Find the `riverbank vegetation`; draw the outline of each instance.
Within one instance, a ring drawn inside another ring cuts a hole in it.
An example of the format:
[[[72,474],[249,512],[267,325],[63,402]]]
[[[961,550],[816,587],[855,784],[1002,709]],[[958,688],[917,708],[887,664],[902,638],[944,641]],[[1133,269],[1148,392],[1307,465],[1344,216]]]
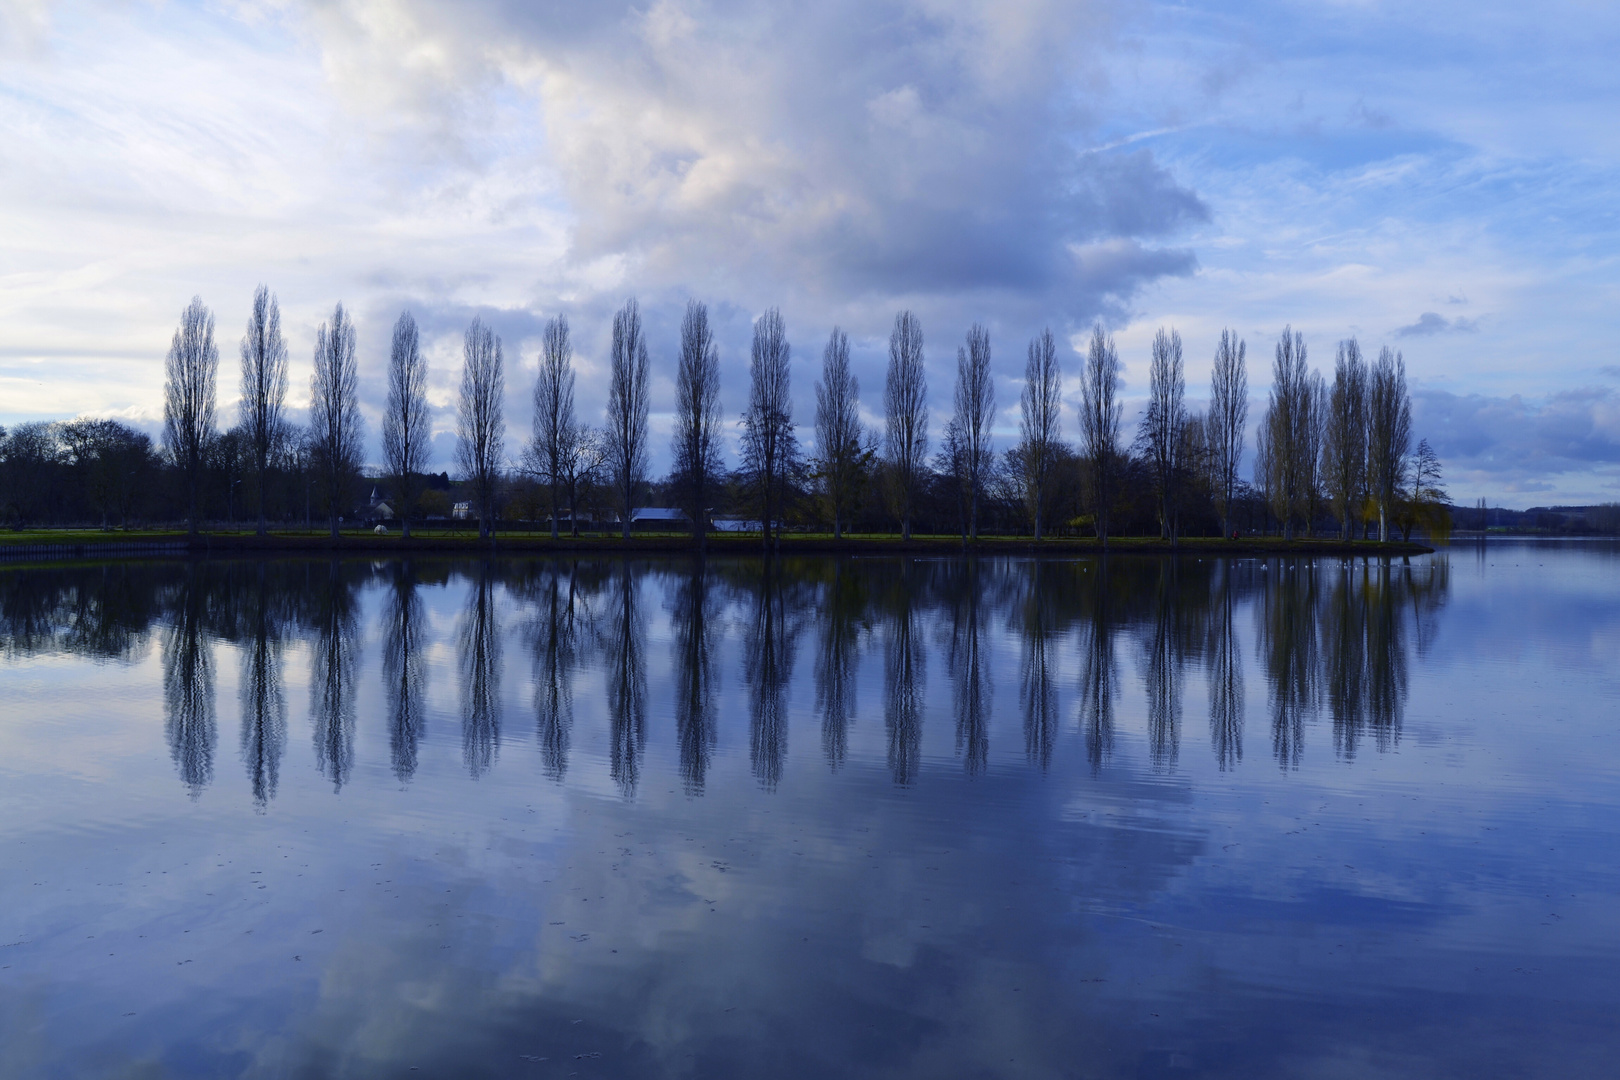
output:
[[[503,412],[505,360],[501,338],[477,318],[466,332],[458,397],[456,474],[428,472],[427,363],[411,313],[400,315],[389,350],[382,466],[364,467],[355,324],[339,304],[316,334],[309,423],[298,424],[286,405],[287,354],[276,298],[262,287],[255,293],[241,347],[241,377],[234,426],[219,425],[214,315],[198,298],[185,308],[167,358],[163,441],[110,418],[26,423],[0,433],[0,523],[16,531],[77,525],[122,533],[184,524],[188,534],[251,532],[289,542],[321,525],[334,542],[358,527],[449,537],[464,522],[482,538],[540,533],[558,539],[616,532],[624,542],[653,529],[703,542],[712,530],[807,541],[844,535],[1115,542],[1135,536],[1174,546],[1193,538],[1381,540],[1445,539],[1453,520],[1437,455],[1414,433],[1403,356],[1385,348],[1369,362],[1354,339],[1337,343],[1332,378],[1310,367],[1304,335],[1286,328],[1275,346],[1269,395],[1251,424],[1246,342],[1225,330],[1214,345],[1208,409],[1188,406],[1183,341],[1173,328],[1160,329],[1151,344],[1149,397],[1133,430],[1124,427],[1118,346],[1098,324],[1074,370],[1067,372],[1050,329],[1030,340],[1019,388],[1017,437],[997,444],[994,362],[989,332],[975,324],[959,348],[948,417],[932,406],[923,328],[909,310],[896,315],[882,393],[865,399],[850,368],[848,335],[833,327],[815,370],[815,416],[793,416],[793,359],[784,318],[774,308],[756,320],[744,402],[737,402],[740,460],[727,464],[720,358],[704,305],[693,302],[669,353],[679,393],[667,476],[650,475],[649,382],[654,356],[633,299],[614,316],[606,415],[597,426],[576,411],[574,355],[566,317],[545,325],[530,435],[513,455]],[[1076,443],[1062,430],[1066,405],[1079,420]]]

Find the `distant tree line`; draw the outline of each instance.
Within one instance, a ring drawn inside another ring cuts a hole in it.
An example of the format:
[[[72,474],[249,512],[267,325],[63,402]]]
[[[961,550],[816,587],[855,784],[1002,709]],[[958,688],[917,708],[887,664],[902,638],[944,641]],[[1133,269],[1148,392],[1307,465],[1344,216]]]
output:
[[[700,542],[714,518],[755,521],[767,545],[779,529],[979,535],[1157,535],[1166,540],[1243,532],[1389,538],[1448,531],[1451,514],[1436,454],[1414,435],[1403,357],[1387,348],[1369,363],[1354,338],[1338,343],[1331,381],[1308,365],[1305,337],[1286,327],[1276,344],[1270,393],[1254,430],[1252,469],[1245,473],[1250,404],[1245,341],[1223,330],[1214,349],[1207,411],[1187,407],[1184,344],[1174,328],[1159,329],[1152,342],[1148,401],[1133,435],[1123,431],[1119,354],[1113,338],[1096,325],[1075,373],[1078,443],[1062,432],[1065,374],[1054,334],[1046,328],[1028,343],[1015,442],[998,448],[992,430],[996,408],[990,333],[976,323],[958,348],[952,413],[933,444],[923,328],[910,310],[895,316],[877,424],[866,425],[846,334],[835,326],[822,350],[811,446],[800,446],[791,393],[791,351],[781,311],[772,308],[754,322],[746,403],[739,403],[740,461],[728,469],[718,350],[705,304],[689,303],[677,342],[672,469],[662,479],[649,475],[650,349],[634,298],[613,316],[606,409],[599,427],[578,415],[570,324],[560,315],[544,327],[530,436],[515,460],[506,458],[504,343],[480,318],[466,331],[456,413],[456,481],[427,474],[431,420],[426,397],[428,370],[413,315],[401,313],[392,333],[377,488],[402,526],[448,516],[455,501],[484,537],[502,523],[544,523],[554,536],[610,526],[628,537],[637,509],[658,504],[681,509]],[[240,344],[241,374],[237,426],[221,431],[216,418],[218,355],[213,314],[195,297],[183,312],[166,359],[162,444],[114,419],[22,424],[0,435],[0,519],[13,527],[94,523],[106,528],[184,519],[194,531],[206,522],[324,525],[334,534],[361,510],[364,422],[359,409],[356,328],[341,303],[316,332],[308,425],[293,423],[285,402],[288,363],[277,298],[260,286]]]
[[[1456,529],[1472,533],[1491,533],[1587,536],[1620,536],[1620,503],[1613,502],[1585,505],[1536,506],[1520,511],[1489,505],[1487,500],[1479,498],[1473,506],[1453,508]]]

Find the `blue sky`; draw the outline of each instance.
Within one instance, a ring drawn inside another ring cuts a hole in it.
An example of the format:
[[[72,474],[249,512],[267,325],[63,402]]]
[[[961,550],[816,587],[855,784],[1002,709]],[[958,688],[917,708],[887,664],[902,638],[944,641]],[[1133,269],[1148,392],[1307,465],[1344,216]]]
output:
[[[639,296],[650,323],[657,405],[671,399],[675,326],[687,297],[709,301],[720,329],[726,407],[742,405],[749,324],[763,308],[781,306],[793,341],[796,409],[808,426],[821,347],[834,323],[850,331],[869,416],[875,422],[886,332],[900,306],[922,316],[936,417],[948,410],[955,349],[974,320],[992,329],[1004,434],[1012,438],[1025,342],[1047,324],[1071,344],[1098,318],[1118,336],[1134,408],[1153,330],[1173,324],[1188,344],[1190,397],[1202,398],[1216,334],[1228,325],[1247,339],[1257,419],[1276,337],[1287,323],[1304,332],[1314,365],[1328,370],[1341,337],[1404,351],[1419,428],[1445,458],[1453,497],[1513,506],[1620,499],[1620,212],[1613,197],[1620,175],[1620,12],[1608,4],[1158,3],[900,0],[791,5],[685,0],[612,4],[351,0],[185,3],[8,0],[0,19],[0,424],[96,413],[156,428],[164,351],[182,306],[196,292],[218,313],[226,415],[236,390],[236,344],[257,282],[279,293],[289,334],[295,407],[304,404],[314,330],[339,299],[359,316],[363,396],[375,433],[388,329],[405,306],[424,324],[434,368],[441,462],[448,464],[461,330],[482,313],[506,341],[511,449],[526,435],[539,326],[560,311],[574,323],[585,417],[600,413],[608,319],[627,296]],[[668,427],[655,410],[656,467]]]

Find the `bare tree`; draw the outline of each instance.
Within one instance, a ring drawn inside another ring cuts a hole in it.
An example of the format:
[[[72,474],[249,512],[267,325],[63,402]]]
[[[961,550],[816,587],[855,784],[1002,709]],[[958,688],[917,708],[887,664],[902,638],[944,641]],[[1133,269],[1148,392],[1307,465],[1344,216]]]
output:
[[[1107,545],[1109,512],[1114,495],[1122,407],[1117,401],[1120,365],[1115,344],[1111,336],[1106,336],[1099,322],[1094,327],[1083,372],[1080,417],[1083,452],[1091,473],[1097,533],[1103,544]]]
[[[1322,465],[1330,400],[1329,391],[1320,373],[1313,370],[1308,372],[1299,448],[1303,499],[1307,535],[1314,537],[1315,522],[1319,518],[1324,489]]]
[[[774,515],[780,510],[788,477],[797,462],[797,445],[792,421],[789,376],[790,347],[786,338],[785,325],[777,308],[767,310],[754,324],[750,364],[750,402],[742,420],[744,468],[762,505],[762,539],[768,548],[772,540]]]
[[[1384,347],[1371,371],[1368,408],[1368,451],[1369,487],[1378,511],[1380,543],[1389,540],[1389,521],[1403,483],[1411,435],[1411,413],[1402,355]]]
[[[382,433],[384,459],[405,538],[410,536],[410,521],[417,500],[419,479],[428,461],[430,421],[426,398],[427,362],[420,349],[418,327],[409,311],[401,313],[394,327],[390,352],[388,397]]]
[[[112,513],[122,514],[126,527],[128,511],[136,493],[144,487],[144,474],[151,462],[151,438],[115,420],[86,417],[53,426],[59,441],[59,454],[46,455],[69,463],[79,482],[75,484],[85,501],[85,508],[99,513],[103,530],[110,530]],[[4,433],[0,431],[0,461],[10,457],[6,450]],[[60,486],[54,478],[41,478],[49,485]]]
[[[339,536],[339,520],[361,462],[363,427],[357,397],[356,330],[340,302],[336,307],[330,325],[323,322],[317,332],[311,388],[311,447],[313,462],[327,503],[331,537]]]
[[[1272,411],[1268,408],[1267,413],[1257,428],[1253,472],[1255,483],[1267,507],[1274,508],[1277,504],[1280,485],[1277,455],[1274,451],[1274,429]]]
[[[16,425],[0,447],[0,512],[17,527],[46,517],[52,504],[59,503],[60,468],[67,456],[62,437],[64,427],[58,422],[33,421]],[[170,449],[169,457],[178,465],[183,461],[182,456]]]
[[[458,405],[457,458],[459,468],[472,485],[478,513],[480,540],[489,537],[493,531],[495,491],[504,457],[505,427],[503,413],[504,383],[502,341],[476,316],[464,337],[464,364]]]
[[[1029,343],[1024,386],[1021,398],[1021,458],[1026,502],[1031,513],[1035,541],[1041,540],[1043,518],[1051,493],[1050,488],[1060,435],[1061,377],[1058,365],[1054,338],[1049,327]]]
[[[252,466],[252,450],[245,431],[240,427],[233,427],[218,434],[209,444],[205,452],[205,466],[221,483],[225,493],[226,527],[230,530],[235,530],[236,493]]]
[[[1248,404],[1248,391],[1246,371],[1246,344],[1229,330],[1222,330],[1213,364],[1211,402],[1207,419],[1206,434],[1212,457],[1213,489],[1222,520],[1223,536],[1231,536],[1231,510],[1244,449]]]
[[[572,498],[570,481],[582,433],[575,416],[574,395],[575,377],[569,327],[565,316],[549,319],[544,329],[539,373],[534,393],[533,439],[527,454],[531,467],[549,487],[552,539],[558,539],[561,496],[567,490]]]
[[[579,508],[582,497],[594,497],[608,478],[608,460],[606,431],[582,425],[577,430],[577,434],[563,460],[563,490],[566,495],[571,521],[571,536],[578,537]]]
[[[218,352],[214,339],[214,317],[197,295],[182,312],[180,327],[175,332],[166,360],[165,405],[165,439],[170,456],[185,478],[188,496],[188,528],[194,535],[197,531],[199,494],[205,451],[215,432],[215,392]]]
[[[993,459],[990,430],[994,413],[994,386],[991,371],[991,346],[988,332],[982,325],[974,324],[968,332],[966,348],[959,346],[954,419],[965,458],[965,477],[968,489],[968,520],[971,539],[978,540],[979,498],[984,486],[985,475]]]
[[[1339,343],[1335,364],[1335,375],[1325,416],[1322,471],[1324,486],[1342,524],[1342,538],[1347,541],[1352,538],[1352,522],[1357,503],[1365,487],[1367,456],[1367,423],[1366,419],[1367,367],[1356,340],[1352,338]]]
[[[1182,343],[1178,332],[1159,329],[1152,342],[1149,403],[1141,421],[1138,439],[1152,467],[1155,489],[1158,496],[1161,536],[1175,543],[1177,538],[1177,486],[1184,470],[1185,432],[1187,421]]]
[[[637,301],[632,297],[614,317],[610,363],[610,380],[605,437],[606,462],[618,498],[624,539],[630,539],[636,493],[646,471],[649,403],[649,383],[647,350]]]
[[[254,293],[250,317],[241,344],[241,399],[239,425],[249,442],[257,489],[257,534],[267,534],[265,507],[269,465],[281,436],[283,404],[287,387],[287,349],[281,332],[278,301],[263,284]]]
[[[1448,494],[1442,485],[1443,477],[1442,462],[1425,437],[1412,454],[1408,474],[1411,486],[1410,491],[1404,498],[1405,508],[1399,516],[1403,541],[1409,541],[1414,527],[1422,525],[1431,537],[1443,541],[1449,537],[1451,525]]]
[[[821,381],[816,384],[817,410],[816,417],[817,469],[821,477],[833,519],[834,539],[841,539],[843,527],[853,509],[861,476],[872,455],[863,430],[858,411],[858,381],[850,371],[848,337],[842,330],[835,327],[824,350]]]
[[[1295,520],[1302,516],[1309,518],[1310,490],[1315,478],[1314,452],[1317,444],[1312,435],[1315,413],[1315,388],[1306,365],[1307,353],[1302,334],[1286,327],[1276,347],[1272,384],[1265,421],[1269,471],[1265,481],[1273,511],[1280,520],[1284,539],[1293,539]]]
[[[932,464],[934,473],[946,481],[957,507],[961,539],[966,545],[970,532],[970,465],[966,438],[957,419],[954,415],[946,423],[940,437],[940,445]]]
[[[927,432],[926,377],[924,365],[923,338],[920,322],[908,309],[897,314],[890,339],[885,392],[886,430],[886,449],[893,475],[903,539],[910,540],[912,517],[926,462]]]
[[[1182,469],[1180,476],[1184,494],[1190,488],[1202,494],[1213,492],[1213,467],[1206,414],[1189,410],[1183,430],[1181,454]]]
[[[705,304],[690,300],[683,318],[677,376],[677,394],[672,479],[690,516],[700,549],[706,543],[708,503],[717,489],[723,465],[721,452],[718,353]]]

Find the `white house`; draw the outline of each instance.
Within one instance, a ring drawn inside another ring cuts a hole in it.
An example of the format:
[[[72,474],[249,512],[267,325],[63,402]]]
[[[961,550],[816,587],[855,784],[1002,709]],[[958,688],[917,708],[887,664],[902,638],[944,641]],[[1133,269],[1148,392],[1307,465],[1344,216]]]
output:
[[[739,533],[758,532],[762,531],[762,522],[757,520],[722,518],[715,518],[712,522],[713,529],[718,532],[730,532]]]
[[[678,508],[658,507],[642,507],[631,511],[631,527],[640,526],[650,528],[685,528],[690,526],[690,517]]]

